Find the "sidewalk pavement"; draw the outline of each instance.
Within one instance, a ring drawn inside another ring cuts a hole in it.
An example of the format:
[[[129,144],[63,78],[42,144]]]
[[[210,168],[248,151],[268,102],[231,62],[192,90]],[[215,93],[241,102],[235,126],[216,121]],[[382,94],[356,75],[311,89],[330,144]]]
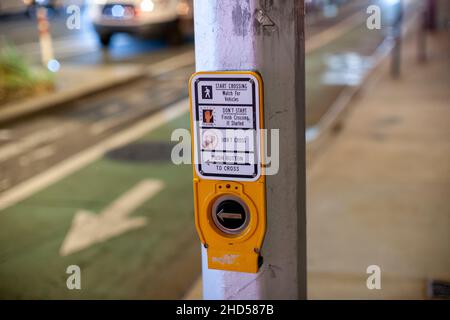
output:
[[[353,102],[341,132],[314,161],[308,174],[308,299],[349,299],[353,298],[398,299],[427,299],[427,281],[431,279],[450,281],[450,67],[448,33],[443,32],[429,37],[429,61],[425,64],[418,64],[416,60],[416,40],[413,36],[404,43],[402,75],[399,80],[390,79],[388,60],[380,66],[378,79]],[[367,275],[366,268],[371,265],[378,265],[381,269],[381,290],[369,290],[366,286]]]
[[[92,93],[110,88],[130,81],[141,77],[145,75],[145,69],[138,65],[101,66],[71,65],[64,64],[56,75],[56,81],[57,86],[55,91],[37,96],[28,98],[18,101],[16,101],[0,106],[0,123],[5,122],[36,112],[59,105]]]

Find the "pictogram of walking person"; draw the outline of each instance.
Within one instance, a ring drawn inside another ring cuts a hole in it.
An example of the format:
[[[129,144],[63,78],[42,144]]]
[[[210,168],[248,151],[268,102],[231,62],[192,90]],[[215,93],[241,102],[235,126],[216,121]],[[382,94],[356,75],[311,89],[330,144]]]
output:
[[[212,99],[212,86],[202,86],[202,98],[205,99]]]

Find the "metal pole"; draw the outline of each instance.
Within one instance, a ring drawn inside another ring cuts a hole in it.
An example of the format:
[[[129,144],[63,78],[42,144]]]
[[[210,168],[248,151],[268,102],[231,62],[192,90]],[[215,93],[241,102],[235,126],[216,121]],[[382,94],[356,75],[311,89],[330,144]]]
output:
[[[436,0],[427,0],[426,6],[427,10],[426,12],[427,16],[426,21],[426,29],[430,31],[435,31],[437,28],[437,5],[438,5]]]
[[[423,63],[426,62],[427,58],[427,48],[426,50],[427,44],[426,34],[427,30],[427,7],[422,5],[420,8],[421,12],[419,23],[417,49],[417,59],[419,63]]]
[[[401,55],[402,35],[403,13],[403,1],[399,0],[396,6],[397,17],[394,23],[393,29],[395,45],[392,52],[391,74],[394,78],[398,78],[400,76],[401,62]]]
[[[279,148],[280,152],[278,173],[267,177],[266,191],[268,228],[262,251],[264,262],[259,272],[255,274],[213,270],[207,269],[206,252],[203,250],[203,290],[205,299],[306,299],[306,256],[305,125],[304,12],[304,1],[290,0],[237,0],[233,1],[213,0],[194,0],[196,64],[197,71],[239,70],[256,70],[262,75],[264,83],[265,128],[270,129],[279,129]]]

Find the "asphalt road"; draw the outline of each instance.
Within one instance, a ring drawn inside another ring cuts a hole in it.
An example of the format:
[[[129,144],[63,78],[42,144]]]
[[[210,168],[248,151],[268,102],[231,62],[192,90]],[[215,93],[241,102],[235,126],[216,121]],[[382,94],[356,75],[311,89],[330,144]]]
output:
[[[90,64],[133,63],[151,63],[154,56],[171,49],[163,39],[148,40],[135,38],[122,34],[114,35],[110,50],[100,50],[98,39],[86,10],[82,10],[80,29],[67,29],[66,24],[69,15],[63,7],[55,12],[49,11],[50,32],[52,36],[55,57],[62,62]],[[0,38],[13,45],[31,61],[38,62],[40,58],[39,41],[36,18],[20,14],[12,16],[0,16]],[[336,15],[324,16],[322,12],[315,12],[308,16],[306,22],[306,37],[309,38],[329,28],[358,13],[364,12],[364,8],[374,0],[366,0],[360,1],[350,0],[339,7]],[[193,43],[192,35],[186,34],[186,43]]]
[[[187,96],[187,80],[194,69],[193,65],[188,67],[169,72],[158,77],[150,76],[144,79],[60,106],[56,109],[13,123],[5,125],[0,129],[0,191],[5,191],[61,161],[122,129],[140,117],[147,115]],[[332,18],[327,19],[315,17],[309,19],[307,28],[308,40],[314,41],[314,37],[332,31],[329,27],[345,22],[345,33],[335,41],[319,43],[319,48],[308,54],[307,65],[307,92],[308,108],[307,113],[308,125],[313,125],[327,109],[335,98],[346,84],[345,82],[329,85],[322,83],[322,77],[335,67],[326,60],[336,52],[336,60],[342,60],[340,68],[347,68],[347,57],[344,50],[362,53],[361,62],[351,73],[365,73],[364,56],[369,56],[380,40],[377,35],[370,34],[361,28],[355,29],[354,17],[361,11],[362,2],[347,3],[342,9],[342,13]],[[78,64],[89,64],[130,63],[148,66],[194,49],[192,42],[188,38],[183,46],[171,47],[158,40],[149,40],[135,39],[126,35],[118,35],[109,51],[99,50],[96,37],[89,22],[85,16],[80,30],[70,30],[65,27],[66,14],[64,10],[50,17],[54,38],[55,54],[63,63]],[[19,17],[1,18],[0,23],[1,35],[20,48],[32,48],[32,50],[20,51],[30,59],[38,59],[39,55],[35,22],[33,18]],[[330,71],[337,74],[337,79],[342,73],[341,69]],[[355,20],[358,25],[364,21],[360,18]],[[362,39],[354,41],[357,37]]]
[[[17,122],[0,130],[0,190],[5,190],[49,168],[53,165],[83,150],[108,137],[139,119],[165,107],[187,96],[187,90],[186,81],[193,72],[193,66],[183,68],[173,71],[155,78],[151,77],[138,81],[133,82],[133,84],[111,89],[92,96],[83,98],[22,121]]]
[[[162,39],[144,39],[136,38],[123,34],[118,34],[114,36],[109,50],[102,50],[86,10],[82,10],[80,29],[69,29],[66,25],[69,15],[64,8],[55,12],[49,11],[50,34],[51,34],[55,58],[62,63],[103,64],[132,63],[151,63],[161,53],[164,57],[172,49],[177,50],[171,47]],[[0,47],[6,44],[12,45],[31,62],[40,62],[40,54],[39,37],[36,18],[19,14],[17,15],[0,17],[0,38],[6,42],[0,43]],[[192,44],[192,35],[186,34],[185,41]]]

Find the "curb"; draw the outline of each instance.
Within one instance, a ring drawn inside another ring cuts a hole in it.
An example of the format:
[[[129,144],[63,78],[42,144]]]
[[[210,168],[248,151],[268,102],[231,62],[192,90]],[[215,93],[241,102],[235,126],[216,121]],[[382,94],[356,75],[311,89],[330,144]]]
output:
[[[33,98],[33,97],[17,102],[9,103],[0,108],[0,124],[11,121],[13,121],[26,116],[70,102],[82,97],[109,89],[123,84],[128,82],[137,80],[146,76],[147,74],[145,68],[137,68],[136,70],[130,71],[123,75],[119,76],[115,76],[95,84],[82,85],[75,88]]]
[[[358,96],[362,92],[367,89],[365,87],[369,83],[378,79],[377,75],[381,72],[385,72],[381,67],[385,62],[394,46],[393,40],[385,39],[377,48],[373,56],[374,60],[374,66],[365,76],[363,80],[358,86],[351,87],[345,87],[336,100],[316,125],[306,130],[306,166],[310,167],[313,159],[317,157],[320,152],[332,138],[336,136],[342,127],[345,120],[345,115],[351,110],[350,105]],[[402,34],[402,38],[406,39],[411,35],[412,27],[421,14],[415,14],[405,25]]]
[[[335,136],[341,129],[346,115],[350,110],[351,103],[357,98],[359,93],[363,91],[365,86],[370,82],[377,79],[376,74],[385,70],[380,68],[393,47],[393,43],[388,40],[384,40],[378,47],[374,56],[374,66],[365,76],[364,80],[357,86],[349,86],[345,87],[336,100],[315,126],[311,127],[306,130],[306,161],[308,168],[312,162],[312,159],[316,157],[329,140]]]

